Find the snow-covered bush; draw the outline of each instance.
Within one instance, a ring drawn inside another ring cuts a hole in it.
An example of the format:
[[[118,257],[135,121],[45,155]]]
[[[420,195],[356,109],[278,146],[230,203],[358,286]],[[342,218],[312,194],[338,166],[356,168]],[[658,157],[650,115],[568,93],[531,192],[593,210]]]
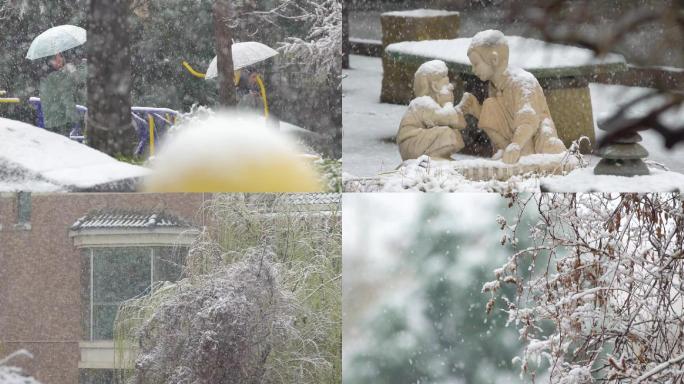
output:
[[[333,192],[342,193],[342,161],[340,160],[321,159],[316,161],[314,165],[321,176],[323,183],[326,192]]]
[[[151,315],[137,331],[140,350],[135,362],[135,369],[129,383],[216,383],[220,382],[249,383],[261,383],[270,351],[293,335],[292,301],[281,285],[277,270],[272,261],[274,253],[267,249],[255,249],[246,254],[243,260],[229,265],[219,265],[192,279],[185,279],[173,286],[160,287],[164,290],[174,290],[173,294],[164,294]],[[137,302],[145,307],[149,300],[160,300],[152,295]],[[132,312],[132,305],[125,309]]]
[[[223,260],[239,260],[245,248],[266,244],[274,249],[276,262],[281,263],[281,276],[284,289],[292,292],[296,306],[294,325],[299,337],[289,339],[280,349],[274,348],[269,357],[268,366],[264,382],[271,383],[324,383],[341,382],[342,317],[341,310],[342,295],[341,290],[342,263],[341,258],[342,232],[339,200],[333,203],[315,200],[326,195],[310,194],[227,194],[217,196],[207,208],[210,220],[220,223],[215,238],[222,251]],[[326,209],[318,211],[322,205],[327,205]]]
[[[25,350],[19,350],[0,360],[0,383],[5,384],[40,384],[37,380],[23,373],[20,368],[9,366],[10,361],[18,357],[22,356],[30,358],[34,358],[31,354]]]
[[[551,383],[632,382],[681,383],[684,379],[684,215],[681,197],[677,194],[621,195],[582,194],[545,194],[529,197],[511,196],[511,202],[521,213],[527,209],[537,209],[539,221],[530,228],[532,245],[513,253],[505,264],[494,271],[495,280],[484,284],[483,291],[492,293],[486,307],[489,312],[500,306],[509,314],[508,324],[517,328],[524,347],[516,362],[520,364],[522,377],[528,375],[534,380],[535,375],[548,367]],[[503,233],[502,244],[517,245],[519,224],[498,218]],[[506,296],[500,289],[505,286],[515,287],[516,295]]]
[[[191,246],[185,267],[185,278],[174,284],[168,283],[153,287],[152,294],[127,302],[119,310],[115,326],[118,365],[122,368],[122,380],[128,383],[231,383],[322,383],[341,381],[341,233],[339,216],[333,211],[302,211],[294,200],[307,200],[307,195],[286,195],[264,194],[254,195],[228,194],[216,196],[201,213],[207,223],[213,223]]]

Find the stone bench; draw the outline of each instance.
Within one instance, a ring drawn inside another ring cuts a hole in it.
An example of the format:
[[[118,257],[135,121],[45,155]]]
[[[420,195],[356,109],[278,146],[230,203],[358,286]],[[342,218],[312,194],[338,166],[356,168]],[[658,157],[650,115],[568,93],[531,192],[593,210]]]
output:
[[[383,49],[391,44],[404,41],[415,41],[445,39],[452,39],[458,37],[458,33],[460,25],[460,16],[459,12],[428,9],[417,9],[413,10],[386,12],[381,14],[382,40]]]
[[[552,117],[556,125],[559,136],[567,146],[582,136],[587,136],[593,145],[595,141],[594,124],[590,93],[588,85],[590,80],[594,76],[625,72],[629,69],[623,57],[612,53],[601,59],[595,58],[592,51],[581,48],[547,43],[539,40],[514,36],[507,36],[510,52],[510,65],[522,68],[532,73],[539,81],[544,91]],[[454,93],[457,101],[465,90],[472,93],[481,101],[487,96],[487,86],[472,73],[467,53],[471,38],[459,38],[450,40],[435,40],[393,43],[385,48],[381,97],[382,102],[401,104],[408,104],[413,97],[412,86],[414,73],[421,64],[427,61],[436,59],[445,60],[455,87]],[[582,145],[582,153],[588,153],[590,149],[588,145]]]
[[[390,45],[400,42],[411,41],[423,41],[447,39],[454,39],[458,37],[458,33],[460,26],[460,16],[459,12],[455,12],[429,9],[417,9],[413,10],[386,12],[381,14],[382,39],[380,56],[382,57],[384,71],[392,70],[392,66],[388,68],[388,61],[386,55],[386,48]],[[392,84],[387,84],[384,77],[383,82],[382,89],[392,88]],[[382,101],[386,101],[382,97]]]

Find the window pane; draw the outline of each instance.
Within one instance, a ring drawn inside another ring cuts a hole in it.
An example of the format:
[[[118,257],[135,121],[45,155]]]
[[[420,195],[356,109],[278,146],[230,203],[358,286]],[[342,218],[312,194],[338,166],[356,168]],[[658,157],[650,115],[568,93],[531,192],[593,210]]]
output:
[[[93,340],[113,340],[113,326],[119,304],[114,304],[112,305],[93,305]]]
[[[155,281],[168,281],[173,282],[180,279],[188,250],[188,247],[155,247],[154,276]]]
[[[94,250],[93,281],[93,340],[112,339],[112,328],[118,306],[122,301],[136,296],[146,291],[150,284],[150,248],[138,247],[129,247],[125,248],[103,248]]]
[[[90,257],[91,249],[83,249],[81,252],[81,285],[80,283],[81,290],[80,294],[81,298],[81,315],[82,313],[81,322],[82,329],[81,340],[90,340]]]

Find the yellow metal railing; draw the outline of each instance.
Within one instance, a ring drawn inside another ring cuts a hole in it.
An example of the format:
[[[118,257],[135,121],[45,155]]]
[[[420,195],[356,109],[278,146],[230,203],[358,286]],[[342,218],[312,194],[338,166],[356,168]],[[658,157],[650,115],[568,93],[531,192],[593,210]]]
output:
[[[269,116],[269,112],[268,103],[267,101],[265,87],[261,78],[259,75],[256,75],[256,80],[259,86],[261,95],[263,101],[264,107],[264,114],[267,119]]]
[[[188,62],[184,61],[182,61],[182,64],[186,69],[190,73],[194,76],[200,78],[205,78],[205,74],[203,73],[201,73],[193,69]]]
[[[11,104],[9,103],[14,104],[19,103],[22,101],[18,98],[4,97],[0,97],[0,103]],[[0,96],[2,96],[6,95],[7,92],[4,90],[0,90]]]
[[[155,122],[154,117],[152,114],[148,114],[149,136],[149,148],[150,156],[154,156],[155,150]]]

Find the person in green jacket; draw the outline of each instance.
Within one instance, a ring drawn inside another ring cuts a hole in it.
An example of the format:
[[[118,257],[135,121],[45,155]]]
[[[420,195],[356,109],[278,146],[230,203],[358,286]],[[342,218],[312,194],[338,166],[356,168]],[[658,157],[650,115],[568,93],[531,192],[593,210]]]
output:
[[[76,109],[76,103],[84,104],[85,98],[85,84],[86,78],[84,65],[78,67],[67,62],[63,54],[59,53],[48,60],[48,67],[49,73],[41,80],[39,89],[45,128],[51,131],[68,137],[74,128],[78,128],[80,119]]]

